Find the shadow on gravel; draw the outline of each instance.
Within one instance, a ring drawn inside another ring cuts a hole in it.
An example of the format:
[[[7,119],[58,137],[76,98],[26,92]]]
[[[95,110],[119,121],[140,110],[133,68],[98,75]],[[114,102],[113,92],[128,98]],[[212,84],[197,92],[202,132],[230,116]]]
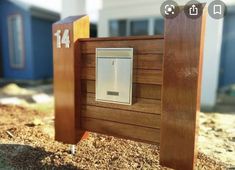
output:
[[[50,162],[50,164],[46,163],[44,163],[44,161],[47,157],[51,158],[55,157],[55,154],[51,152],[48,152],[41,148],[37,147],[35,148],[27,145],[11,144],[0,144],[0,169],[54,169],[58,170],[71,169],[78,169],[78,168],[70,164],[64,165],[55,165],[54,162]],[[53,160],[55,159],[50,159]]]

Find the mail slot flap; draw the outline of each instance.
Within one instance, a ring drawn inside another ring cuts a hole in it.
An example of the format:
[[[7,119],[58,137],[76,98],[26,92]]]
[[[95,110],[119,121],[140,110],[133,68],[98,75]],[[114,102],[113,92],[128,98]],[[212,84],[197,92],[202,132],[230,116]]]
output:
[[[132,102],[132,84],[133,62],[133,49],[131,48],[104,48],[97,48],[96,61],[96,101],[105,102],[124,104],[130,105]]]
[[[96,50],[96,54],[98,58],[102,58],[106,57],[110,58],[108,57],[115,58],[128,58],[132,59],[133,57],[133,48],[97,48]]]

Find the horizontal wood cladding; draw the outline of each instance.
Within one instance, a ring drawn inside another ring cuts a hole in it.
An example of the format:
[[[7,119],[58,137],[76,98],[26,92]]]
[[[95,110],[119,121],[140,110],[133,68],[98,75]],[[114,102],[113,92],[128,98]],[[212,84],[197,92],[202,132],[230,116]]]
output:
[[[83,92],[82,100],[82,104],[96,106],[105,107],[115,109],[119,109],[133,111],[148,113],[156,114],[160,114],[161,112],[161,101],[159,100],[147,99],[139,98],[135,98],[133,104],[131,105],[125,105],[110,103],[101,102],[95,101],[95,94],[90,93],[84,94]]]
[[[138,140],[154,143],[159,143],[160,139],[160,130],[158,129],[148,128],[132,125],[127,124],[123,124],[115,122],[102,120],[91,118],[82,118],[81,124],[82,128],[82,129],[105,134],[111,135],[124,138]]]
[[[162,68],[163,58],[163,54],[134,54],[134,69],[148,69],[153,70],[157,69],[161,70]],[[95,68],[96,59],[96,55],[95,53],[89,54],[83,53],[82,56],[82,66],[85,67]]]
[[[160,133],[161,100],[162,80],[163,50],[163,37],[145,37],[111,38],[85,39],[79,40],[79,45],[81,57],[81,77],[82,109],[81,108],[82,129],[85,130],[92,131],[124,138],[150,142],[153,143],[159,143]],[[96,48],[134,48],[133,92],[133,105],[124,105],[111,103],[99,102],[95,101],[96,57]]]
[[[81,64],[82,62],[81,77],[82,79],[91,80],[95,80],[95,74],[96,52],[96,48],[134,48],[134,64],[133,79],[134,83],[153,84],[159,85],[162,84],[162,80],[163,50],[163,44],[164,40],[162,36],[154,36],[152,37],[139,37],[132,38],[134,37],[112,38],[100,38],[91,40],[89,39],[84,39],[79,42],[79,47],[81,50]]]
[[[82,38],[78,40],[80,41],[90,42],[94,41],[96,42],[103,41],[119,41],[134,40],[143,40],[158,39],[164,39],[164,35],[154,35],[152,36],[133,36],[117,37],[100,37]]]
[[[133,84],[133,95],[138,98],[153,99],[161,100],[161,85],[143,84]],[[95,93],[95,81],[93,80],[83,80],[81,81],[82,85],[82,92],[85,93]]]
[[[80,41],[81,49],[81,53],[94,53],[95,55],[96,49],[97,48],[134,48],[134,53],[139,54],[163,54],[163,51],[164,41],[165,40],[156,38],[157,39],[134,39],[136,40],[129,39],[128,41],[128,38],[120,40],[116,40],[111,38],[109,40],[103,41]]]
[[[159,129],[160,127],[160,115],[148,114],[140,112],[129,111],[125,110],[118,109],[114,109],[102,107],[92,106],[87,105],[83,105],[82,108],[81,116],[83,117],[100,119],[105,120],[107,120],[115,122],[123,123],[127,124],[136,125],[144,127],[157,128]]]
[[[157,85],[162,84],[162,71],[160,70],[152,70],[134,69],[133,78],[134,83],[154,84]],[[95,68],[82,68],[81,73],[81,78],[84,79],[91,80],[95,80]]]

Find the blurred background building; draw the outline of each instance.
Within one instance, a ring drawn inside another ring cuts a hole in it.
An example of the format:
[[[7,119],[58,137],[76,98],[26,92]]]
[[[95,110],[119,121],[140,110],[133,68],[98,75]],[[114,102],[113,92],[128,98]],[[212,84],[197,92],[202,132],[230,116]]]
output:
[[[45,64],[48,61],[39,59],[43,55],[34,56],[34,53],[40,53],[44,50],[39,50],[35,52],[34,46],[38,43],[40,44],[43,41],[35,42],[34,34],[37,32],[36,37],[42,35],[40,32],[39,26],[34,26],[33,18],[38,18],[34,13],[32,9],[37,9],[39,13],[45,13],[43,22],[52,24],[52,20],[46,17],[50,13],[56,16],[55,13],[60,13],[62,18],[72,15],[88,14],[91,19],[91,36],[96,37],[123,36],[154,35],[163,34],[164,26],[164,20],[160,13],[160,7],[163,1],[151,0],[130,0],[126,1],[108,0],[39,0],[7,0],[14,4],[20,1],[29,3],[28,7],[24,7],[25,13],[29,16],[27,20],[23,20],[25,30],[31,30],[31,32],[25,31],[25,38],[23,45],[18,46],[18,48],[24,47],[26,51],[33,51],[29,52],[27,57],[29,61],[28,66],[32,68],[24,72],[25,76],[28,74],[34,75],[30,77],[37,79],[46,77],[36,75],[43,75],[39,72],[47,67],[43,65],[39,67],[36,63],[41,63],[38,60]],[[224,19],[216,20],[208,16],[207,19],[204,54],[202,90],[201,101],[202,106],[208,109],[213,108],[218,101],[219,92],[225,92],[235,96],[233,93],[229,93],[230,89],[235,82],[235,48],[233,47],[235,43],[235,0],[223,0],[227,6],[227,14]],[[10,39],[6,30],[3,33],[3,28],[7,29],[6,22],[6,16],[3,17],[1,12],[1,19],[5,20],[5,25],[1,23],[0,33],[0,56],[2,59],[1,65],[2,75],[7,75],[4,69],[11,66],[5,61],[10,59],[10,57],[3,53],[10,53],[7,44],[2,42]],[[187,3],[187,0],[177,0],[178,5],[183,5]],[[214,0],[199,1],[202,2],[207,2],[207,5]],[[52,58],[51,51],[50,56],[46,57],[50,62]],[[16,62],[20,62],[20,55],[18,55]],[[12,72],[12,78],[14,78],[13,72],[19,71],[19,68]],[[6,0],[1,0],[0,7]],[[33,39],[31,43],[25,39]],[[42,45],[41,49],[48,49]],[[47,38],[52,36],[50,32]],[[42,27],[46,28],[41,21]],[[25,77],[14,77],[16,78],[23,78]],[[21,39],[22,35],[17,38]],[[2,7],[0,11],[4,11]],[[51,44],[46,47],[51,47]]]
[[[0,0],[0,30],[1,38],[0,42],[1,54],[1,76],[6,79],[17,79],[32,80],[52,78],[53,74],[52,49],[51,40],[52,42],[52,32],[51,27],[52,23],[60,19],[59,13],[54,12],[34,6],[26,4],[22,2],[16,1]]]

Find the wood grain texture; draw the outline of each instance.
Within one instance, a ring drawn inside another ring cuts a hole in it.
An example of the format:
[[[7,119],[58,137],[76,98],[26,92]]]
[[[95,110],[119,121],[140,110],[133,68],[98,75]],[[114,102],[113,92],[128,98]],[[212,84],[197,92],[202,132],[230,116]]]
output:
[[[79,95],[80,86],[78,81],[81,81],[75,77],[80,77],[79,72],[75,72],[75,65],[79,66],[79,60],[76,64],[77,47],[77,40],[80,38],[85,38],[89,37],[89,18],[86,16],[80,16],[76,17],[69,17],[54,24],[53,25],[53,34],[57,31],[58,30],[62,30],[61,35],[65,29],[69,29],[70,43],[70,48],[65,48],[63,44],[61,48],[56,48],[56,37],[53,35],[53,48],[54,68],[54,85],[55,107],[55,139],[62,142],[74,144],[78,142],[78,137],[83,133],[79,127],[81,127],[79,117],[80,97],[76,96],[77,94]]]
[[[125,105],[110,103],[101,102],[95,101],[95,94],[89,93],[85,94],[83,94],[82,99],[82,101],[81,101],[83,105],[88,105],[104,107],[109,108],[115,109],[119,109],[133,111],[146,113],[155,114],[160,114],[161,112],[161,101],[159,100],[146,99],[140,98],[136,98],[134,103],[131,105]]]
[[[177,169],[183,169],[187,170],[194,169],[196,154],[195,146],[197,133],[197,114],[199,110],[200,100],[200,90],[202,59],[203,44],[205,20],[205,12],[199,19],[189,19],[185,14],[182,9],[180,13],[175,19],[165,19],[165,48],[163,72],[163,87],[162,106],[161,129],[160,161],[161,165]]]
[[[161,85],[142,84],[138,84],[134,83],[133,86],[133,96],[139,98],[149,99],[153,99],[160,100],[161,98]],[[93,80],[82,80],[82,86],[81,84],[82,91],[84,94],[89,93],[95,93],[95,81]]]
[[[135,55],[133,63],[134,69],[140,69],[161,70],[162,68],[162,66],[163,54],[135,54]],[[83,53],[82,56],[82,66],[84,67],[95,68],[95,58],[96,58],[95,54],[92,53],[90,54]]]
[[[96,50],[96,48],[134,48],[134,53],[139,54],[163,54],[163,48],[164,42],[163,38],[158,39],[160,38],[151,39],[153,38],[145,39],[141,39],[141,37],[134,39],[129,39],[128,37],[124,37],[121,39],[116,40],[115,38],[108,38],[110,39],[104,38],[104,40],[103,42],[101,37],[98,41],[84,41],[86,40],[81,41],[81,50],[83,54],[86,53],[91,53],[95,54]]]
[[[116,37],[105,37],[89,38],[83,38],[78,41],[83,42],[93,42],[108,41],[119,41],[134,40],[148,40],[157,39],[161,40],[159,39],[164,39],[164,35],[157,35],[149,36],[143,35],[145,36],[132,36]]]
[[[159,142],[159,134],[161,107],[161,94],[163,55],[163,36],[142,36],[140,37],[126,37],[82,39],[79,42],[79,47],[81,50],[82,66],[81,74],[82,82],[81,86],[82,90],[82,101],[83,107],[82,112],[83,122],[82,120],[84,130],[93,131],[124,138],[150,142],[154,143]],[[130,47],[134,48],[133,95],[134,101],[131,106],[125,105],[107,103],[95,101],[95,68],[96,60],[95,48],[121,48],[125,48]],[[135,130],[138,130],[137,135],[130,133]],[[149,136],[150,134],[155,136],[153,137]],[[107,127],[106,130],[102,128]]]
[[[89,118],[82,118],[82,127],[84,130],[88,130],[99,133],[111,135],[123,138],[131,139],[139,141],[145,141],[151,143],[159,143],[160,139],[160,130],[158,129],[147,128],[131,125],[114,122],[110,121],[106,121],[97,119]]]
[[[114,109],[102,107],[93,106],[85,105],[82,108],[82,112],[81,117],[94,118],[109,121],[117,122],[125,124],[135,125],[145,127],[155,128],[159,129],[160,127],[160,113],[159,115],[151,114],[147,114],[142,112],[138,112],[130,111],[119,109]]]
[[[136,83],[153,84],[157,85],[161,85],[162,83],[162,71],[160,70],[148,70],[138,69],[134,69],[133,72],[133,82]],[[81,77],[82,79],[91,80],[95,80],[95,68],[82,68],[81,73]]]

